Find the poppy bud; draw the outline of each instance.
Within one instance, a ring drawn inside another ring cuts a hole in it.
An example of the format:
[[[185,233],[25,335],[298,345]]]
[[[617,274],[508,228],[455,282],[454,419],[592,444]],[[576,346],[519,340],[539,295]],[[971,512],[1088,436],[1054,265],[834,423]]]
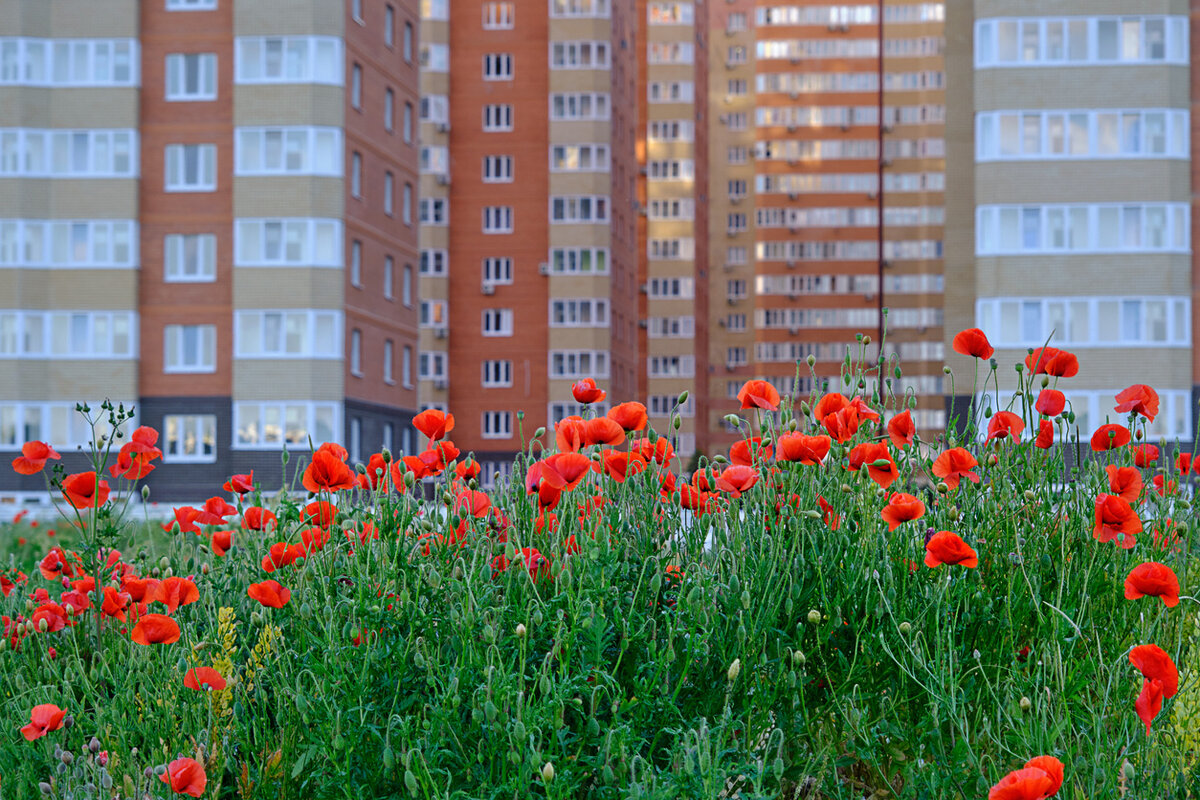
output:
[[[285,446],[281,453],[281,457],[282,465],[286,466],[290,459],[290,454],[287,450]]]
[[[939,481],[936,487],[937,491],[941,494],[946,494],[950,489],[947,483],[943,481]]]
[[[1036,496],[1035,492],[1031,490],[1027,489],[1023,493],[1024,498],[1028,501],[1032,501],[1035,500]]]
[[[806,658],[802,651],[798,650],[794,650],[792,655],[793,663],[798,665],[802,665],[806,663]]]
[[[807,416],[811,414],[811,408],[807,402],[801,402],[800,409],[803,415]]]
[[[535,439],[539,438],[545,434],[546,430],[544,426],[542,426],[535,430],[534,437]]]
[[[947,517],[953,520],[957,520],[960,515],[958,510],[956,507],[952,507],[947,510]]]
[[[677,400],[677,405],[681,406],[685,404],[689,398],[689,394],[688,390],[684,390],[679,396]]]
[[[997,455],[993,453],[989,455],[988,460],[988,466],[994,466],[998,463],[999,459]]]
[[[1031,710],[1032,704],[1030,698],[1026,696],[1022,696],[1020,700],[1020,707],[1023,712],[1027,712]]]
[[[383,461],[386,465],[392,461],[392,454],[388,448],[383,447],[380,454]]]
[[[50,784],[45,782],[39,782],[38,786],[42,794],[48,795],[52,792],[52,788]]]
[[[735,658],[729,667],[727,673],[727,678],[730,683],[735,682],[740,672],[741,667],[740,658]]]
[[[821,620],[821,615],[819,611],[815,609],[813,609],[808,612],[807,618],[809,623],[813,625],[819,624]]]
[[[672,425],[675,430],[679,430],[681,426],[681,419],[680,415],[676,414],[672,418]]]
[[[520,639],[524,639],[526,635],[527,630],[524,624],[518,623],[515,630],[516,636]]]
[[[555,770],[551,762],[546,762],[541,769],[541,775],[544,781],[548,782],[554,779],[555,775]]]
[[[865,345],[871,344],[872,340],[871,336],[867,335],[861,337],[860,341]]]
[[[899,631],[903,634],[907,635],[911,632],[912,628],[911,624],[906,621],[899,624]]]
[[[846,483],[842,483],[840,489],[842,492],[848,494],[853,491],[851,486]]]
[[[404,483],[407,488],[412,488],[415,483],[415,474],[410,471],[409,472],[405,472],[403,477]]]
[[[43,633],[47,632],[48,626],[48,621],[44,618],[38,621],[38,630]],[[70,608],[70,606],[67,607]]]
[[[151,491],[149,485],[143,485],[141,492],[142,497],[144,501],[148,501]]]

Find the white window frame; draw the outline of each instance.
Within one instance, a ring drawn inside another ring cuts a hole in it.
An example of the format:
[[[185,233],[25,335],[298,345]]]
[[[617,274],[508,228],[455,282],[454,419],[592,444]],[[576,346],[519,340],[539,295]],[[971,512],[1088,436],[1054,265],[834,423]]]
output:
[[[164,191],[171,193],[215,192],[217,188],[217,145],[198,143],[196,144],[168,144],[164,150],[165,165],[164,176],[165,182]],[[196,161],[196,182],[187,182],[189,152],[194,149]]]
[[[344,267],[343,232],[343,220],[330,218],[236,218],[234,224],[234,266],[245,267],[317,267],[340,268]],[[271,252],[271,240],[276,229],[278,230],[278,256]],[[300,252],[296,258],[289,257],[288,249],[293,246],[298,247]],[[254,243],[257,238],[257,252],[248,252]]]
[[[513,259],[509,257],[489,257],[482,260],[482,285],[486,286],[509,285],[513,284]]]
[[[203,283],[216,281],[216,259],[217,237],[211,233],[196,233],[194,234],[167,234],[164,238],[164,252],[163,256],[164,274],[164,283]],[[190,244],[195,253],[195,270],[189,270],[186,256]]]
[[[1010,348],[1041,347],[1053,333],[1052,345],[1058,344],[1073,349],[1110,348],[1187,348],[1191,346],[1191,297],[1175,295],[1145,296],[1114,296],[1001,297],[981,298],[976,300],[975,317],[996,347]],[[1151,321],[1147,309],[1149,303],[1162,304],[1164,308],[1162,322],[1166,338],[1158,340],[1150,336]],[[1007,313],[1015,314],[1016,325],[1025,335],[1009,336],[1003,320]],[[1127,304],[1136,308],[1136,322],[1132,322],[1125,316]],[[1076,336],[1078,327],[1086,328],[1086,336]],[[1101,325],[1109,326],[1109,334],[1101,335]],[[1061,322],[1056,326],[1052,320],[1061,315]]]
[[[601,92],[566,92],[562,93],[551,93],[549,97],[550,111],[550,119],[554,121],[583,120],[605,121],[611,119],[611,98],[609,93]]]
[[[17,36],[0,38],[0,86],[81,87],[135,87],[139,85],[140,52],[138,40],[125,38],[44,38]]]
[[[166,0],[165,7],[167,11],[201,11],[216,10],[218,6],[218,0]]]
[[[138,224],[135,220],[76,219],[40,220],[34,219],[0,218],[0,270],[8,268],[59,269],[115,269],[138,268]]]
[[[1191,208],[1189,203],[1096,203],[1090,204],[1001,205],[979,205],[976,210],[976,253],[980,256],[1022,256],[1034,254],[1191,253]],[[1151,215],[1161,218],[1164,247],[1151,247],[1148,243]],[[1073,246],[1070,241],[1076,221],[1084,221],[1083,246]],[[1001,242],[1010,224],[1018,240],[1015,248]],[[1137,245],[1130,246],[1122,239],[1135,236],[1142,242]],[[1103,241],[1109,233],[1118,239],[1116,243]],[[1037,237],[1037,244],[1027,245],[1031,237]],[[1061,246],[1055,240],[1055,230],[1061,238]]]
[[[363,377],[362,362],[362,331],[357,328],[351,330],[350,345],[350,370],[351,374],[357,377]]]
[[[244,85],[305,84],[343,85],[343,43],[341,37],[325,36],[240,36],[235,38],[235,83]]]
[[[575,144],[554,144],[549,148],[550,172],[589,172],[608,173],[610,168],[610,150],[608,144],[594,143],[579,143]]]
[[[611,69],[612,59],[610,42],[602,40],[573,40],[571,41],[551,41],[549,48],[549,67],[553,70],[602,70]]]
[[[139,351],[138,334],[138,316],[135,312],[78,310],[66,311],[26,311],[14,309],[0,309],[0,359],[79,360],[124,360],[135,358]],[[117,348],[117,336],[124,336],[124,348]]]
[[[217,459],[217,419],[215,414],[170,414],[163,417],[162,426],[163,445],[162,450],[164,463],[214,463]],[[189,433],[197,451],[191,454],[182,452]],[[211,453],[203,453],[203,441],[211,441]]]
[[[486,388],[505,388],[513,386],[513,361],[506,359],[491,359],[482,361],[481,368],[481,387]]]
[[[1187,65],[1189,57],[1189,24],[1186,15],[1148,15],[1127,14],[1119,16],[1028,17],[989,17],[975,20],[975,68],[1067,67],[1119,65]],[[1116,58],[1100,58],[1099,28],[1101,24],[1115,25]],[[1160,25],[1162,29],[1163,59],[1153,59],[1146,57],[1150,24]],[[1072,57],[1070,23],[1083,24],[1084,36],[1082,58]],[[1120,51],[1128,44],[1123,28],[1130,24],[1138,25],[1136,44],[1139,55],[1131,58]],[[1001,27],[1011,28],[1013,35],[1011,58],[1001,59]],[[1050,33],[1055,29],[1060,37],[1061,55],[1055,55],[1050,46]],[[1028,33],[1036,40],[1031,55],[1026,49]]]
[[[483,4],[482,15],[482,30],[509,30],[514,28],[515,22],[515,2],[487,2]]]
[[[549,203],[549,219],[551,224],[608,224],[611,217],[609,195],[551,195]]]
[[[513,336],[514,322],[514,313],[512,308],[488,308],[481,311],[481,336],[486,338],[509,337]]]
[[[610,327],[611,318],[608,299],[599,298],[556,298],[549,299],[548,328],[573,328]]]
[[[513,53],[488,53],[483,56],[483,81],[509,81],[514,80],[514,64],[515,58]]]
[[[394,259],[391,255],[387,255],[384,260],[383,281],[383,294],[384,298],[390,301],[395,300],[394,289]]]
[[[290,308],[286,309],[251,309],[234,311],[234,358],[240,360],[339,360],[343,358],[342,337],[344,326],[344,314],[339,310]],[[289,325],[297,325],[299,329],[300,348],[288,351]],[[273,329],[276,341],[269,341]]]
[[[514,106],[510,104],[486,104],[483,109],[483,116],[482,129],[486,132],[508,132],[514,130]]]
[[[551,249],[548,256],[548,263],[552,274],[570,274],[603,276],[609,274],[611,260],[609,248],[601,247],[560,247]],[[585,264],[589,265],[587,269],[582,268]]]
[[[610,364],[608,351],[602,350],[553,349],[548,352],[548,374],[551,379],[578,379],[586,377],[609,379]]]
[[[1146,108],[1011,110],[981,112],[976,115],[976,163],[1040,160],[1190,159],[1190,112],[1183,108]],[[1151,152],[1150,120],[1161,117],[1163,152]],[[1079,151],[1075,133],[1078,129],[1073,125],[1080,117],[1086,120],[1086,147]],[[1014,150],[1006,152],[1004,131],[1011,130],[1015,139]],[[1031,138],[1025,133],[1033,125],[1037,125],[1036,142],[1031,148]],[[1060,129],[1060,152],[1053,151],[1056,127]],[[1136,131],[1136,142],[1130,145],[1129,130]],[[1107,149],[1101,144],[1110,140],[1116,149]]]
[[[483,183],[512,183],[514,179],[514,158],[510,155],[489,155],[483,157],[482,179]]]
[[[56,129],[0,128],[0,177],[73,178],[137,178],[139,153],[138,132],[132,129]]]
[[[165,325],[163,333],[164,352],[163,371],[167,374],[192,373],[212,373],[216,372],[217,352],[217,333],[215,325],[173,325]],[[193,363],[187,360],[187,331],[193,331],[196,339],[196,359]],[[206,364],[205,360],[206,356],[210,359]]]
[[[92,444],[93,432],[84,419],[75,409],[77,401],[61,402],[44,402],[0,401],[0,451],[19,452],[26,441],[44,441],[59,450],[81,447],[86,449]],[[96,436],[108,436],[112,430],[102,414],[94,432]],[[140,424],[136,414],[133,419],[128,420],[119,427],[128,435]],[[122,402],[126,409],[133,409],[138,403],[126,400]],[[101,401],[92,398],[87,404],[94,408],[98,407]]]
[[[483,411],[481,417],[481,438],[488,439],[512,439],[512,413],[508,411]]]
[[[418,380],[445,380],[447,376],[447,366],[448,354],[444,352],[425,350],[419,353],[418,364]]]
[[[265,450],[278,452],[286,441],[291,449],[308,446],[308,440],[338,442],[341,437],[342,403],[329,403],[300,400],[290,401],[284,400],[272,402],[234,402],[233,407],[233,422],[231,434],[231,447],[235,450]],[[288,409],[300,410],[304,429],[288,440],[286,425]],[[255,417],[257,435],[253,441],[241,442],[241,428],[251,414]],[[265,415],[269,409],[278,424],[279,438],[268,438],[267,433],[268,420]],[[322,436],[317,429],[317,418],[322,411],[329,421],[330,436]]]
[[[442,277],[448,275],[448,250],[436,248],[422,248],[420,252],[419,276]]]
[[[304,175],[342,177],[344,161],[342,130],[336,127],[322,126],[248,126],[235,128],[235,176]],[[273,147],[278,147],[278,165],[267,163],[268,151]],[[302,162],[299,166],[289,166],[289,159],[297,155]],[[328,148],[328,152],[321,154],[322,148]],[[298,148],[292,149],[294,144],[299,144]]]
[[[382,372],[384,384],[395,385],[394,371],[395,347],[393,340],[389,339],[385,339],[384,344],[382,362]]]
[[[511,234],[514,230],[514,220],[515,212],[513,206],[485,206],[482,211],[482,234]]]
[[[171,53],[166,56],[165,79],[165,101],[173,102],[213,101],[217,99],[218,88],[218,67],[216,53]],[[187,67],[194,63],[198,72],[196,79],[197,91],[190,93],[186,90],[190,76]]]

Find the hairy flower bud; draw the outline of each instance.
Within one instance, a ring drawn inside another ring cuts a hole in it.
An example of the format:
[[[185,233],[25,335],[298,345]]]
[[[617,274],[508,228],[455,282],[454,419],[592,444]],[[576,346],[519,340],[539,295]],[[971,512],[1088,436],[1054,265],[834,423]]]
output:
[[[543,781],[548,782],[552,781],[555,776],[555,770],[551,762],[547,762],[542,766],[541,773]]]
[[[815,625],[820,623],[821,619],[821,615],[819,611],[815,609],[813,609],[808,612],[807,619],[809,623]]]
[[[735,658],[728,668],[727,674],[727,678],[730,683],[736,681],[741,669],[740,658]]]

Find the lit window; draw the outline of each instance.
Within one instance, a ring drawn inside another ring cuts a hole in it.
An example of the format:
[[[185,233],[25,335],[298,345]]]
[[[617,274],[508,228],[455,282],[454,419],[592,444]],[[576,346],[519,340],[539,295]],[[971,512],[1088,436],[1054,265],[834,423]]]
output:
[[[214,462],[216,458],[216,415],[165,415],[163,422],[163,463],[180,462]]]

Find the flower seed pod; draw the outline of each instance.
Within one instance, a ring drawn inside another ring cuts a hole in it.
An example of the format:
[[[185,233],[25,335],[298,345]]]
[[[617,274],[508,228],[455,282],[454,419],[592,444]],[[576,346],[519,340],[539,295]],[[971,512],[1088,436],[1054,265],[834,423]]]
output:
[[[910,633],[912,629],[911,623],[904,621],[899,626],[899,630],[901,633],[906,635]]]
[[[515,633],[518,639],[523,639],[526,637],[527,631],[526,627],[523,623],[520,623],[516,626]]]
[[[1023,695],[1020,700],[1020,707],[1023,712],[1027,712],[1031,710],[1032,706],[1032,703],[1029,697]]]
[[[552,781],[555,776],[555,770],[551,762],[547,762],[542,766],[541,773],[543,781],[548,782]]]
[[[727,674],[727,678],[730,683],[736,681],[741,669],[740,658],[735,658],[728,668]]]
[[[807,619],[810,624],[815,625],[819,624],[821,620],[821,615],[819,611],[815,609],[813,609],[808,612]]]

